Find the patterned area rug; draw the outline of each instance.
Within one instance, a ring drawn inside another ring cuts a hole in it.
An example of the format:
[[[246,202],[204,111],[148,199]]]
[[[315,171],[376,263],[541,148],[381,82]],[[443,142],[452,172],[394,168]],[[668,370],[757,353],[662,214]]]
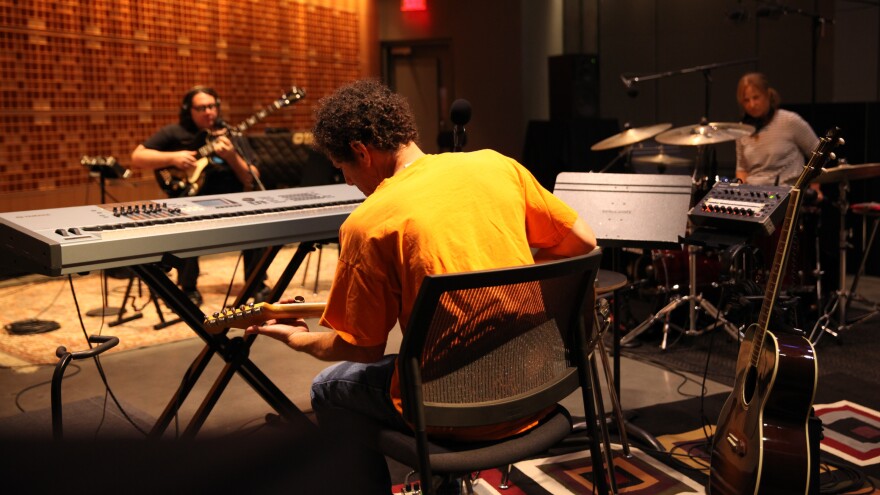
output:
[[[482,495],[570,495],[595,493],[589,450],[514,463],[507,488],[501,489],[502,473],[496,469],[481,472],[473,484],[474,493]],[[704,494],[705,490],[698,482],[670,468],[638,449],[631,449],[632,457],[624,458],[621,454],[621,445],[611,444],[615,454],[616,480],[619,493],[638,495],[670,495],[687,493]],[[396,494],[406,495],[405,485],[398,485],[392,490]]]
[[[820,493],[835,493],[880,493],[880,486],[880,415],[875,408],[845,400],[826,402],[824,398],[841,395],[851,388],[865,386],[863,381],[848,385],[840,383],[834,394],[828,390],[818,395],[814,408],[823,428],[819,469]],[[703,399],[695,398],[636,410],[633,422],[653,434],[667,452],[651,454],[676,470],[684,472],[704,486],[708,481],[710,437],[714,433],[715,421],[728,394],[716,394]]]
[[[628,411],[632,423],[653,435],[665,452],[632,448],[634,455],[631,459],[621,458],[619,445],[614,447],[617,484],[622,494],[659,495],[679,493],[704,493],[708,482],[710,444],[716,421],[727,394],[717,394],[701,398],[695,398]],[[819,468],[820,493],[857,494],[880,494],[880,398],[873,394],[866,398],[863,391],[877,386],[841,373],[823,376],[824,385],[816,392],[815,411],[823,427]],[[513,486],[509,490],[477,492],[519,495],[593,494],[593,478],[588,449],[584,446],[577,451],[515,464],[511,477]],[[494,479],[495,474],[483,473],[482,480]],[[498,483],[488,483],[489,487],[496,490]],[[843,397],[864,397],[857,400],[848,400]]]
[[[523,494],[531,495],[544,494],[567,495],[596,493],[589,451],[583,451],[574,453],[518,463],[514,465],[513,479]],[[626,458],[620,455],[620,445],[612,445],[615,455],[615,477],[619,492],[636,495],[669,495],[685,493],[705,494],[705,490],[698,482],[662,463],[636,448],[631,449],[632,457]]]
[[[148,287],[135,278],[130,296],[124,305],[126,311],[123,318],[141,312],[141,318],[114,326],[109,326],[118,316],[86,316],[88,311],[102,307],[102,279],[97,272],[83,276],[50,278],[29,276],[19,282],[8,279],[0,290],[0,298],[5,308],[0,323],[4,329],[0,333],[0,366],[13,367],[57,363],[56,350],[61,345],[72,351],[88,348],[85,335],[111,335],[119,338],[119,345],[107,352],[115,352],[198,337],[187,325],[181,322],[157,330],[153,327],[161,322],[160,313],[167,323],[178,318],[160,300],[158,307],[151,302]],[[236,252],[200,257],[201,273],[198,286],[204,300],[202,310],[209,314],[222,309],[231,284],[231,294],[237,294],[244,286],[243,269]],[[316,273],[318,251],[311,253],[283,295],[291,297],[301,295],[308,301],[325,301],[335,268],[337,249],[335,244],[322,246],[320,270]],[[11,323],[38,320],[56,322],[61,328],[43,333],[17,334],[10,331]],[[108,278],[108,307],[122,307],[129,279]],[[293,255],[296,246],[283,248],[268,271],[268,283],[272,284],[280,276]],[[170,278],[177,279],[173,269]]]

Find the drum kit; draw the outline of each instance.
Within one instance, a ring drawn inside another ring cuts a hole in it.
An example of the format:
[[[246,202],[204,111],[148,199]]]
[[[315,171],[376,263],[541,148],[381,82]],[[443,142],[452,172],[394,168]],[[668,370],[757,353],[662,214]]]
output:
[[[697,147],[697,159],[692,171],[692,181],[695,194],[705,184],[705,162],[706,148],[711,145],[732,141],[754,133],[754,127],[738,123],[710,122],[703,121],[697,124],[673,128],[671,124],[666,123],[643,127],[626,129],[622,132],[594,144],[590,150],[600,151],[624,146],[624,150],[619,157],[630,155],[633,145],[652,138],[660,144]],[[701,248],[691,245],[687,247],[687,275],[688,295],[676,296],[663,308],[624,336],[621,340],[621,344],[626,345],[657,322],[664,321],[661,349],[666,349],[669,330],[672,325],[669,315],[678,307],[686,304],[689,309],[689,329],[679,329],[687,335],[698,335],[717,327],[722,327],[734,338],[738,338],[738,328],[726,320],[718,309],[697,292],[698,254]],[[691,160],[664,153],[661,147],[660,153],[653,156],[639,157],[640,163],[656,165],[661,172],[668,167],[690,166]],[[715,322],[705,329],[697,329],[697,313],[698,308],[715,318]],[[683,259],[677,256],[678,251],[654,252],[662,262],[668,281],[669,272],[666,258],[674,261]]]
[[[591,146],[591,150],[596,151],[623,148],[619,156],[601,170],[605,171],[618,161],[627,157],[640,164],[656,166],[661,173],[668,167],[680,167],[691,166],[691,160],[665,153],[661,146],[659,154],[632,158],[632,146],[652,138],[660,144],[696,147],[696,162],[691,169],[695,196],[705,185],[706,151],[708,146],[736,140],[755,133],[754,127],[738,123],[720,122],[704,122],[675,128],[669,123],[626,129]],[[689,328],[679,328],[685,335],[699,335],[720,326],[735,339],[739,339],[739,330],[735,325],[725,319],[723,313],[697,293],[699,285],[697,278],[699,268],[717,265],[706,260],[698,261],[701,248],[689,244],[686,249],[687,267],[681,266],[681,271],[687,270],[688,295],[674,297],[665,307],[626,334],[620,341],[624,345],[630,342],[657,322],[664,321],[662,349],[666,349],[668,332],[671,325],[669,314],[682,304],[687,304],[689,309]],[[846,291],[846,250],[849,246],[845,218],[849,208],[846,197],[850,181],[866,179],[880,176],[880,163],[857,165],[842,164],[834,168],[826,169],[814,182],[822,184],[838,183],[840,187],[840,199],[836,205],[841,209],[840,238],[840,290],[833,295],[811,336],[814,342],[825,332],[836,336],[836,331],[846,327],[846,312],[850,302],[855,296],[855,284]],[[655,259],[669,259],[682,265],[685,249],[678,251],[657,251],[653,253]],[[699,330],[696,325],[698,308],[716,320],[707,327]],[[669,265],[664,261],[663,270],[669,283]],[[821,301],[821,286],[817,286],[818,296]],[[832,320],[837,320],[837,328],[832,324]],[[675,272],[683,278],[684,274]]]

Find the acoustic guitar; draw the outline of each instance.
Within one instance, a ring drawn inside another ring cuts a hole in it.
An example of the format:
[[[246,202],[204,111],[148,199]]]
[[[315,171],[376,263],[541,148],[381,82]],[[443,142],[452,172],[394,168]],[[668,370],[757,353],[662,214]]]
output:
[[[173,166],[158,168],[153,171],[160,188],[171,198],[197,195],[205,181],[206,169],[212,165],[210,158],[214,153],[213,141],[216,137],[209,134],[206,144],[197,150],[198,160],[194,169],[189,173]],[[284,94],[280,98],[249,117],[237,125],[227,128],[228,132],[241,133],[249,129],[275,111],[298,102],[305,97],[305,92],[294,85],[289,92]]]
[[[710,464],[710,494],[715,495],[774,494],[805,494],[809,490],[812,463],[819,460],[810,458],[810,443],[808,421],[815,393],[818,367],[814,348],[807,338],[792,334],[775,334],[768,330],[771,315],[789,255],[798,209],[802,200],[801,190],[822,172],[822,168],[832,155],[832,151],[841,141],[838,128],[833,128],[820,140],[811,157],[792,189],[758,321],[748,328],[739,350],[734,387],[720,413],[713,441]]]
[[[230,327],[239,328],[245,328],[252,325],[261,324],[271,319],[314,318],[321,316],[326,306],[325,302],[313,303],[308,302],[280,304],[263,303],[243,305],[238,308],[227,308],[210,316],[206,316],[203,323],[203,328],[210,334],[217,334]]]

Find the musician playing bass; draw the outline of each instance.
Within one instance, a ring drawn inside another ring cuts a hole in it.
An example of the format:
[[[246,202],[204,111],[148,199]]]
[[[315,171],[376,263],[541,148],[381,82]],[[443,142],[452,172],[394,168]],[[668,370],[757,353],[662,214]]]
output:
[[[203,195],[232,193],[252,190],[259,173],[255,167],[250,167],[233,146],[220,117],[221,102],[217,92],[210,87],[195,86],[186,93],[181,104],[178,123],[164,126],[133,151],[131,163],[133,168],[156,171],[162,169],[179,170],[183,179],[175,192],[163,187],[169,194],[184,195]],[[184,259],[184,266],[178,270],[178,284],[195,304],[200,305],[203,299],[197,288],[197,280],[200,272],[198,258]],[[259,251],[248,250],[244,252],[245,276],[249,275],[253,267],[259,260]],[[186,179],[192,177],[195,170],[201,170],[198,182],[189,183]],[[265,288],[257,293],[258,303],[269,290]]]

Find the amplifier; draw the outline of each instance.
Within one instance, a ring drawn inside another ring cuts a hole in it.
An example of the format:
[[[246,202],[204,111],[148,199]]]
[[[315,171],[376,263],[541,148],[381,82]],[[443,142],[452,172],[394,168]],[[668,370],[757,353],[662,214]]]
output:
[[[715,228],[729,232],[770,236],[783,221],[790,188],[785,186],[769,186],[719,182],[689,211],[688,216],[694,226]]]

